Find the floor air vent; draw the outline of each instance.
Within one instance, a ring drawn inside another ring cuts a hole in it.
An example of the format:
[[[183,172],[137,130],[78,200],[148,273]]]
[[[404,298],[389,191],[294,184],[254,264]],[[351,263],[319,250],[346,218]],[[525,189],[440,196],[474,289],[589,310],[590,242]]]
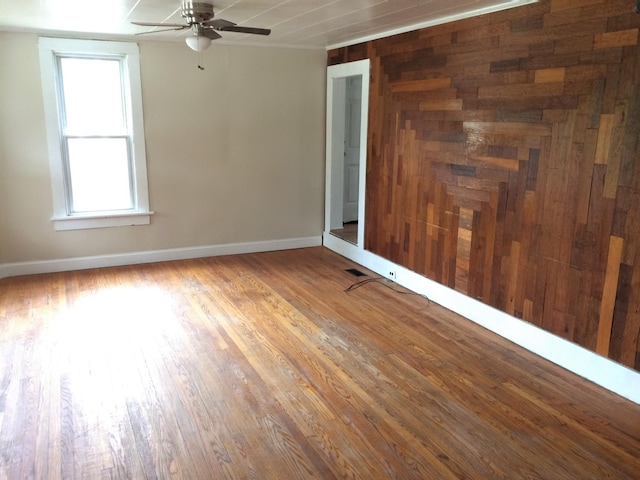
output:
[[[368,275],[355,268],[349,268],[351,269],[346,269],[345,271],[357,277],[366,276]]]

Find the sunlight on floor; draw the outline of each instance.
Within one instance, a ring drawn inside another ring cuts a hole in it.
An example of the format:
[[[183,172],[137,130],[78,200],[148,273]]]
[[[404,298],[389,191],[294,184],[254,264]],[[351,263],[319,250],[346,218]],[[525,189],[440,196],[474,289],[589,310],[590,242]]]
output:
[[[128,399],[144,400],[145,390],[151,386],[153,377],[160,374],[151,370],[159,357],[170,354],[171,338],[181,333],[175,307],[170,298],[162,289],[146,287],[124,286],[91,292],[73,302],[66,311],[60,314],[55,323],[58,330],[54,336],[59,344],[55,350],[56,358],[50,359],[59,365],[61,371],[67,371],[70,392],[75,402],[83,406],[85,415],[94,416],[108,415],[103,406],[123,405]]]

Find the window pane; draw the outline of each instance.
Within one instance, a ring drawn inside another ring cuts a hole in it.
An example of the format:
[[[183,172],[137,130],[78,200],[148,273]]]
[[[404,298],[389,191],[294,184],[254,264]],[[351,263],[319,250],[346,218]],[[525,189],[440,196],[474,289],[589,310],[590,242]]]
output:
[[[71,182],[72,203],[71,208],[73,213],[112,210],[133,209],[131,192],[130,171],[128,157],[127,140],[123,138],[99,139],[81,139],[73,138],[67,140],[69,161],[69,175]]]
[[[119,60],[72,58],[60,58],[60,64],[61,68],[66,121],[66,132],[73,135],[86,134],[118,135],[126,133],[126,125],[123,107],[123,100]]]

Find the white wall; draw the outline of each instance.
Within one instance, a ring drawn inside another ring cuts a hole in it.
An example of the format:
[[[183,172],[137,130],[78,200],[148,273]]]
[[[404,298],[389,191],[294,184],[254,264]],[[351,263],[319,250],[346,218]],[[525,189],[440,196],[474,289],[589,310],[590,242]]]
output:
[[[88,256],[320,236],[323,225],[324,151],[324,112],[326,51],[224,46],[216,43],[199,57],[182,43],[140,42],[142,86],[151,209],[156,212],[148,226],[55,232],[50,221],[52,206],[36,34],[0,33],[0,238],[0,264],[41,261]]]

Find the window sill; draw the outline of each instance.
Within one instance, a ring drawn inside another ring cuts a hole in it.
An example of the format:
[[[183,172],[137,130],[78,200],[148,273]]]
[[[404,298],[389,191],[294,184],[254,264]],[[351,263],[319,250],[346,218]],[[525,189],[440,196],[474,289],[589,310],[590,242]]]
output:
[[[150,217],[155,213],[152,211],[139,212],[110,213],[87,215],[77,215],[61,217],[54,217],[52,220],[56,231],[61,231],[87,229],[142,225],[146,225],[150,223]]]

